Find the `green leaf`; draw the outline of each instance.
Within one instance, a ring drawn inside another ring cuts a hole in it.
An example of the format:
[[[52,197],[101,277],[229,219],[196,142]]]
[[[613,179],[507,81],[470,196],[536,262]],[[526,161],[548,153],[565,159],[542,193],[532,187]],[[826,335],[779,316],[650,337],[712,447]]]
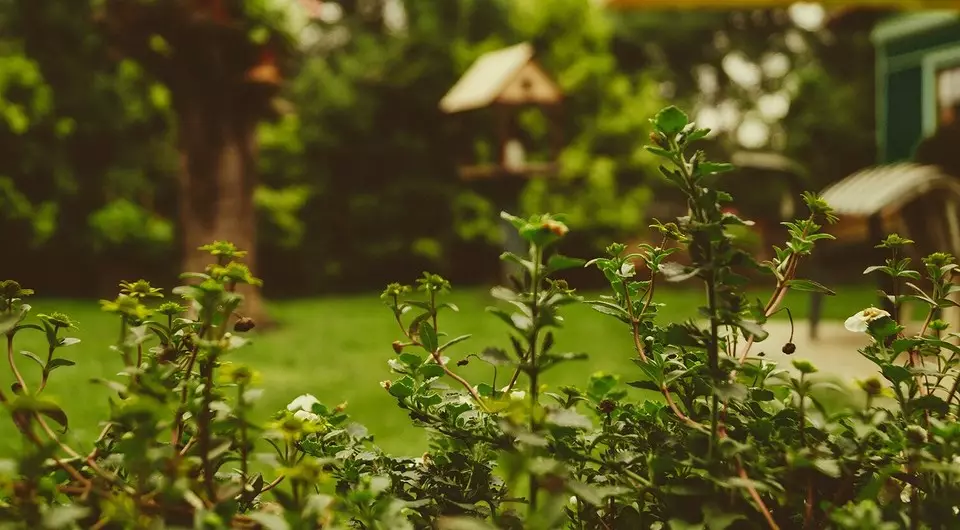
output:
[[[930,394],[916,398],[910,401],[910,407],[914,410],[928,410],[940,414],[945,414],[948,410],[948,406],[945,400],[941,397],[934,394]]]
[[[440,352],[441,352],[453,345],[466,340],[472,336],[468,334],[466,335],[459,336],[447,342],[438,348]]]
[[[644,149],[651,153],[666,159],[671,160],[675,158],[673,154],[669,151],[665,149],[661,148],[657,146],[645,145]]]
[[[36,354],[28,351],[21,351],[20,354],[32,360],[38,364],[41,368],[45,368],[45,362],[39,358]]]
[[[736,168],[732,164],[726,163],[721,163],[703,162],[698,165],[699,172],[703,175],[719,174],[732,171]]]
[[[896,385],[904,381],[909,380],[912,376],[910,372],[904,367],[892,364],[887,364],[881,367],[881,372],[884,377]]]
[[[464,517],[442,517],[437,521],[437,525],[438,530],[496,530],[498,528],[481,520]]]
[[[686,139],[687,142],[690,143],[697,141],[707,136],[712,130],[708,128],[698,128],[689,133]]]
[[[588,304],[592,309],[602,314],[615,317],[629,323],[630,316],[625,309],[612,303],[604,301],[589,301]]]
[[[737,521],[746,519],[745,515],[734,513],[725,512],[713,505],[705,505],[702,509],[704,520],[707,530],[725,530]]]
[[[46,368],[49,373],[60,367],[67,367],[77,365],[74,361],[69,360],[60,358],[55,358],[50,361]]]
[[[63,427],[63,432],[66,432],[68,427],[68,419],[66,413],[57,405],[50,401],[27,396],[19,396],[11,403],[11,407],[14,412],[34,412],[46,416],[55,421]]]
[[[477,356],[481,359],[492,365],[497,366],[511,365],[515,364],[510,358],[504,350],[497,348],[486,348]]]
[[[434,363],[425,364],[419,368],[418,373],[426,379],[441,377],[445,374],[443,367],[438,364]]]
[[[786,285],[791,288],[798,291],[816,292],[832,296],[836,295],[836,292],[826,287],[819,283],[812,280],[800,279],[794,279],[788,281]]]
[[[414,395],[414,386],[413,381],[409,376],[405,376],[390,384],[389,393],[394,396],[400,398],[408,397]]]
[[[425,321],[420,321],[418,333],[421,345],[427,352],[432,354],[438,350],[438,341],[436,332],[430,323]]]
[[[774,400],[775,396],[774,392],[768,389],[756,388],[750,389],[750,399],[761,402],[770,401]]]
[[[414,370],[420,366],[423,362],[423,358],[418,355],[413,354],[405,352],[398,356],[399,360],[407,367],[412,370]]]
[[[89,508],[73,505],[65,505],[61,506],[56,506],[43,515],[43,521],[42,525],[44,529],[54,530],[62,528],[71,528],[81,519],[87,516],[90,512]]]
[[[764,330],[762,326],[753,321],[741,320],[737,324],[740,329],[744,331],[747,335],[755,338],[755,342],[761,342],[769,336],[768,332]]]
[[[593,428],[591,421],[585,416],[572,409],[559,409],[550,411],[547,415],[546,422],[556,426],[588,430]]]
[[[565,256],[557,254],[553,254],[549,259],[547,263],[547,274],[569,269],[584,266],[585,260]]]
[[[688,118],[686,114],[675,106],[669,106],[658,112],[653,121],[656,128],[661,132],[667,135],[674,135],[680,133],[688,123]]]
[[[674,262],[669,262],[661,265],[660,268],[660,272],[669,282],[681,282],[694,277],[700,272],[700,268],[687,267],[681,264]]]
[[[661,391],[660,387],[654,382],[649,380],[642,380],[640,381],[632,381],[627,383],[629,386],[641,389],[654,391],[659,392]]]
[[[248,514],[249,518],[262,526],[264,530],[290,530],[290,525],[284,518],[276,514],[260,512],[256,512]]]
[[[699,522],[695,523],[690,523],[678,518],[668,520],[668,526],[670,530],[705,530],[706,528],[704,524]]]
[[[737,400],[744,400],[748,395],[748,390],[743,384],[732,382],[720,382],[714,388],[714,392],[722,401],[726,402],[732,399]]]
[[[812,462],[814,467],[822,473],[833,478],[840,478],[841,472],[838,463],[835,459],[821,458],[817,458]]]

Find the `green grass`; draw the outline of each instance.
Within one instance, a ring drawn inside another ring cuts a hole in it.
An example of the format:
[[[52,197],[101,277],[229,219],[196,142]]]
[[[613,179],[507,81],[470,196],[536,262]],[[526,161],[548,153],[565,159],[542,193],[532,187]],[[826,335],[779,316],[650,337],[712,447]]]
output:
[[[234,354],[232,361],[246,363],[262,372],[262,386],[267,390],[257,409],[262,420],[302,393],[311,393],[330,406],[346,401],[353,419],[367,425],[380,445],[393,454],[417,455],[425,449],[425,433],[411,426],[407,417],[378,383],[391,376],[386,362],[393,354],[390,344],[400,336],[390,313],[374,293],[369,295],[285,301],[271,304],[271,313],[280,323],[280,328],[264,333],[251,332],[252,344]],[[31,299],[35,314],[57,310],[65,312],[80,322],[80,328],[71,334],[81,339],[82,343],[60,351],[78,364],[55,372],[45,393],[57,400],[67,412],[71,426],[69,437],[78,448],[87,448],[100,429],[97,422],[105,417],[109,390],[90,382],[95,377],[113,377],[121,367],[120,358],[108,348],[117,339],[118,323],[115,317],[100,312],[96,300]],[[589,352],[590,360],[564,364],[545,375],[545,382],[552,386],[584,383],[590,374],[599,371],[619,374],[628,382],[637,372],[631,361],[632,345],[628,331],[618,322],[579,305],[565,308],[566,327],[557,333],[557,350]],[[448,353],[455,361],[486,346],[508,347],[504,324],[483,310],[493,302],[484,289],[457,291],[446,298],[460,307],[461,313],[447,313],[440,319],[440,329],[454,335],[472,333],[472,339],[453,347]],[[658,300],[667,304],[661,314],[661,321],[677,321],[695,317],[703,296],[699,291],[660,289]],[[843,319],[874,301],[872,286],[858,286],[844,289],[824,305],[824,319]],[[8,417],[0,417],[0,455],[10,455],[20,444]],[[42,354],[46,344],[38,333],[26,332],[19,336],[15,348]],[[491,368],[475,361],[460,371],[472,382],[491,381]],[[802,293],[791,294],[786,301],[796,320],[806,317],[809,299]],[[39,370],[29,359],[17,355],[18,365],[35,388]],[[5,388],[13,378],[4,362],[0,366]],[[505,385],[510,374],[499,374],[497,386]]]

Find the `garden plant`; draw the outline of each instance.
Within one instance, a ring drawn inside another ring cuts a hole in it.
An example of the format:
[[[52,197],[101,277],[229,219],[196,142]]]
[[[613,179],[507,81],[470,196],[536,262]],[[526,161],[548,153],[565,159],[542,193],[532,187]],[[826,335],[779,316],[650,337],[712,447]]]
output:
[[[381,384],[415,425],[430,432],[430,449],[419,458],[396,458],[382,452],[364,427],[350,420],[344,407],[321,403],[311,395],[296,396],[265,425],[252,420],[251,411],[261,393],[254,370],[230,362],[255,322],[241,314],[237,286],[260,284],[242,262],[243,252],[223,241],[204,246],[213,263],[204,271],[184,274],[185,284],[166,295],[143,280],[122,284],[120,296],[101,305],[117,317],[117,377],[98,381],[114,393],[93,450],[83,452],[63,441],[70,419],[44,392],[50,377],[71,377],[74,321],[57,311],[36,315],[27,302],[32,292],[14,281],[0,283],[0,332],[6,339],[9,383],[0,388],[0,400],[23,439],[17,459],[0,462],[0,526],[7,528],[205,528],[519,529],[960,528],[960,451],[958,347],[939,312],[953,304],[955,258],[938,252],[913,265],[902,250],[911,241],[892,235],[880,244],[890,258],[865,273],[890,275],[892,312],[868,307],[847,320],[847,328],[872,339],[859,353],[877,365],[877,375],[852,387],[863,397],[838,407],[826,402],[830,383],[816,377],[817,368],[803,360],[779,367],[762,355],[771,348],[794,354],[794,343],[772,344],[763,328],[790,290],[832,292],[802,276],[803,263],[834,217],[821,198],[805,194],[808,216],[785,224],[790,238],[769,262],[758,263],[737,245],[730,229],[751,224],[724,210],[733,198],[713,186],[714,176],[734,168],[707,160],[690,146],[708,134],[671,106],[656,114],[649,152],[663,160],[662,174],[687,196],[688,216],[652,226],[662,237],[661,245],[610,245],[605,256],[585,262],[556,252],[569,229],[560,216],[515,217],[504,213],[529,246],[526,255],[503,254],[520,272],[509,287],[494,287],[491,317],[503,320],[510,348],[467,347],[469,336],[447,335],[443,315],[458,308],[443,300],[451,285],[438,275],[424,274],[414,285],[390,284],[381,296],[397,326],[397,341],[383,346],[390,373]],[[581,363],[590,374],[588,352],[564,352],[554,335],[569,304],[585,304],[623,323],[625,352],[637,366],[631,373],[592,375],[579,387],[549,388],[542,374],[561,363]],[[689,308],[688,322],[661,322],[657,290],[676,281],[703,285],[703,306]],[[610,283],[608,296],[585,300],[562,279],[564,270],[592,267]],[[907,301],[922,303],[929,310],[918,333],[906,333],[899,307]],[[768,275],[774,288],[766,300],[747,300],[744,286],[759,274]],[[46,336],[47,352],[19,352],[16,339],[27,332]],[[458,372],[469,362],[488,366],[484,379],[469,381]],[[31,381],[19,367],[38,363],[40,378]]]

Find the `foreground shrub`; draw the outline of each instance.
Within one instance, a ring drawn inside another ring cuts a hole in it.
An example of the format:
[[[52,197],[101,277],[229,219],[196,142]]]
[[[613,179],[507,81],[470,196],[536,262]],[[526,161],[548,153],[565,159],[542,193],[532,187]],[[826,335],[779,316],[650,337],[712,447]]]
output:
[[[0,519],[15,528],[445,528],[449,529],[650,528],[957,528],[960,493],[960,427],[956,424],[959,348],[937,314],[953,303],[955,263],[947,254],[930,255],[916,272],[901,250],[911,242],[893,235],[882,243],[891,258],[866,272],[891,276],[893,313],[870,307],[848,319],[846,328],[873,338],[860,353],[877,365],[877,377],[858,383],[863,405],[830,406],[822,396],[831,384],[812,377],[817,368],[802,360],[781,368],[763,358],[764,323],[779,310],[788,290],[831,292],[798,273],[833,216],[819,197],[804,196],[810,215],[787,225],[791,239],[763,264],[735,246],[729,229],[750,224],[722,209],[732,198],[712,186],[711,176],[733,168],[688,153],[690,144],[706,135],[674,107],[657,114],[650,152],[664,160],[663,174],[688,197],[689,215],[670,223],[655,223],[664,242],[632,250],[614,243],[604,257],[585,262],[555,252],[569,230],[560,217],[547,215],[523,219],[504,214],[530,247],[527,255],[504,254],[521,271],[511,287],[494,287],[492,315],[504,321],[511,349],[481,348],[458,360],[448,359],[449,348],[470,338],[445,334],[443,312],[458,310],[442,298],[451,286],[441,277],[427,273],[412,286],[392,284],[381,294],[399,328],[390,364],[393,374],[381,384],[416,425],[430,432],[430,449],[420,458],[394,458],[377,449],[364,427],[350,421],[341,406],[328,407],[309,394],[297,397],[264,426],[249,419],[259,394],[256,372],[228,361],[255,323],[238,313],[237,284],[260,284],[240,261],[243,252],[221,241],[205,247],[215,263],[173,292],[181,301],[171,302],[147,282],[124,283],[118,299],[103,302],[104,310],[117,314],[121,336],[115,348],[123,368],[117,380],[99,381],[117,393],[92,452],[80,453],[62,440],[69,418],[43,394],[48,378],[68,372],[71,318],[58,312],[29,318],[28,291],[12,280],[0,284],[0,334],[5,335],[13,384],[0,398],[24,440],[22,456],[0,467]],[[583,303],[622,322],[636,370],[632,373],[592,376],[583,387],[548,388],[542,375],[562,362],[590,363],[586,353],[563,351],[554,339],[564,305]],[[664,323],[658,317],[657,289],[665,282],[700,282],[705,290],[703,307],[691,308],[688,322]],[[583,300],[556,274],[579,266],[595,267],[609,281],[610,294],[597,300]],[[776,284],[768,300],[749,300],[744,296],[745,272],[765,271]],[[929,314],[918,334],[906,334],[898,307],[907,300],[927,305]],[[49,345],[46,355],[13,355],[18,334],[41,332]],[[467,363],[489,364],[488,379],[470,382],[457,373]],[[39,381],[26,381],[16,363],[26,358],[42,367]],[[627,386],[645,390],[650,399],[631,399]],[[690,257],[686,266],[669,260],[680,249]],[[795,344],[772,345],[791,355]]]

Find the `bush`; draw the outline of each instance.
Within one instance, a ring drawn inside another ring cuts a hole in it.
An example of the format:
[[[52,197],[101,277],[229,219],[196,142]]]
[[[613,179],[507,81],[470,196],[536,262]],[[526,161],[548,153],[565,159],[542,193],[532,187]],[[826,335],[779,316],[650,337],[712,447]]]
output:
[[[119,317],[121,333],[116,350],[125,367],[116,381],[99,381],[117,392],[94,452],[82,455],[60,440],[69,418],[42,394],[48,377],[74,363],[62,355],[76,340],[66,336],[73,325],[68,316],[53,312],[27,321],[29,290],[10,280],[0,285],[0,332],[6,336],[14,385],[0,396],[25,441],[23,455],[0,467],[0,519],[15,528],[444,528],[448,529],[523,528],[939,528],[955,526],[960,500],[960,426],[956,423],[959,353],[937,312],[952,305],[954,262],[945,254],[930,255],[915,272],[901,249],[910,242],[893,235],[882,243],[892,257],[866,272],[890,275],[896,288],[888,297],[896,308],[907,299],[928,305],[929,316],[918,334],[906,334],[897,312],[868,308],[847,320],[847,327],[874,339],[860,353],[875,363],[882,377],[860,382],[864,406],[828,407],[819,395],[812,364],[800,360],[783,369],[754,353],[754,345],[768,338],[763,326],[790,290],[831,291],[798,275],[798,266],[824,236],[820,225],[835,219],[821,199],[806,194],[809,217],[787,224],[791,238],[769,262],[759,263],[734,245],[728,228],[748,224],[720,207],[731,199],[711,186],[712,176],[732,168],[687,153],[690,144],[706,134],[672,106],[656,115],[650,151],[665,160],[664,175],[687,195],[690,214],[672,223],[655,223],[664,243],[641,245],[636,254],[615,243],[604,257],[586,263],[554,252],[569,230],[561,218],[547,215],[523,219],[504,214],[530,247],[528,255],[503,255],[522,272],[510,288],[498,287],[491,294],[502,303],[489,311],[507,325],[512,351],[487,348],[455,361],[445,357],[449,347],[468,339],[443,333],[443,312],[458,310],[442,298],[451,285],[438,275],[425,274],[414,287],[392,283],[381,295],[400,328],[390,365],[395,375],[381,383],[415,424],[431,432],[431,449],[419,459],[393,458],[380,451],[362,426],[350,422],[342,407],[328,407],[309,395],[297,397],[266,426],[250,421],[250,410],[259,395],[255,372],[227,361],[254,322],[234,312],[241,300],[235,286],[260,283],[239,260],[243,253],[225,242],[207,246],[216,263],[173,292],[185,302],[150,303],[162,294],[144,281],[123,284],[120,296],[102,306]],[[593,375],[583,388],[545,388],[539,377],[560,362],[585,362],[586,354],[559,350],[552,331],[563,324],[562,307],[582,302],[622,322],[634,345],[635,374]],[[697,281],[705,285],[706,302],[683,323],[660,323],[655,292],[661,282]],[[20,332],[42,332],[50,343],[46,357],[27,356],[42,367],[41,381],[25,381],[16,365],[13,342]],[[554,274],[584,265],[599,269],[610,285],[610,296],[586,302]],[[777,281],[768,302],[746,300],[743,293],[746,271],[764,270]],[[456,372],[469,362],[489,364],[490,379],[473,385]],[[661,399],[629,400],[625,385],[647,390]],[[680,248],[690,256],[685,266],[668,260]],[[271,454],[255,454],[258,439]],[[640,280],[635,263],[645,266]]]

